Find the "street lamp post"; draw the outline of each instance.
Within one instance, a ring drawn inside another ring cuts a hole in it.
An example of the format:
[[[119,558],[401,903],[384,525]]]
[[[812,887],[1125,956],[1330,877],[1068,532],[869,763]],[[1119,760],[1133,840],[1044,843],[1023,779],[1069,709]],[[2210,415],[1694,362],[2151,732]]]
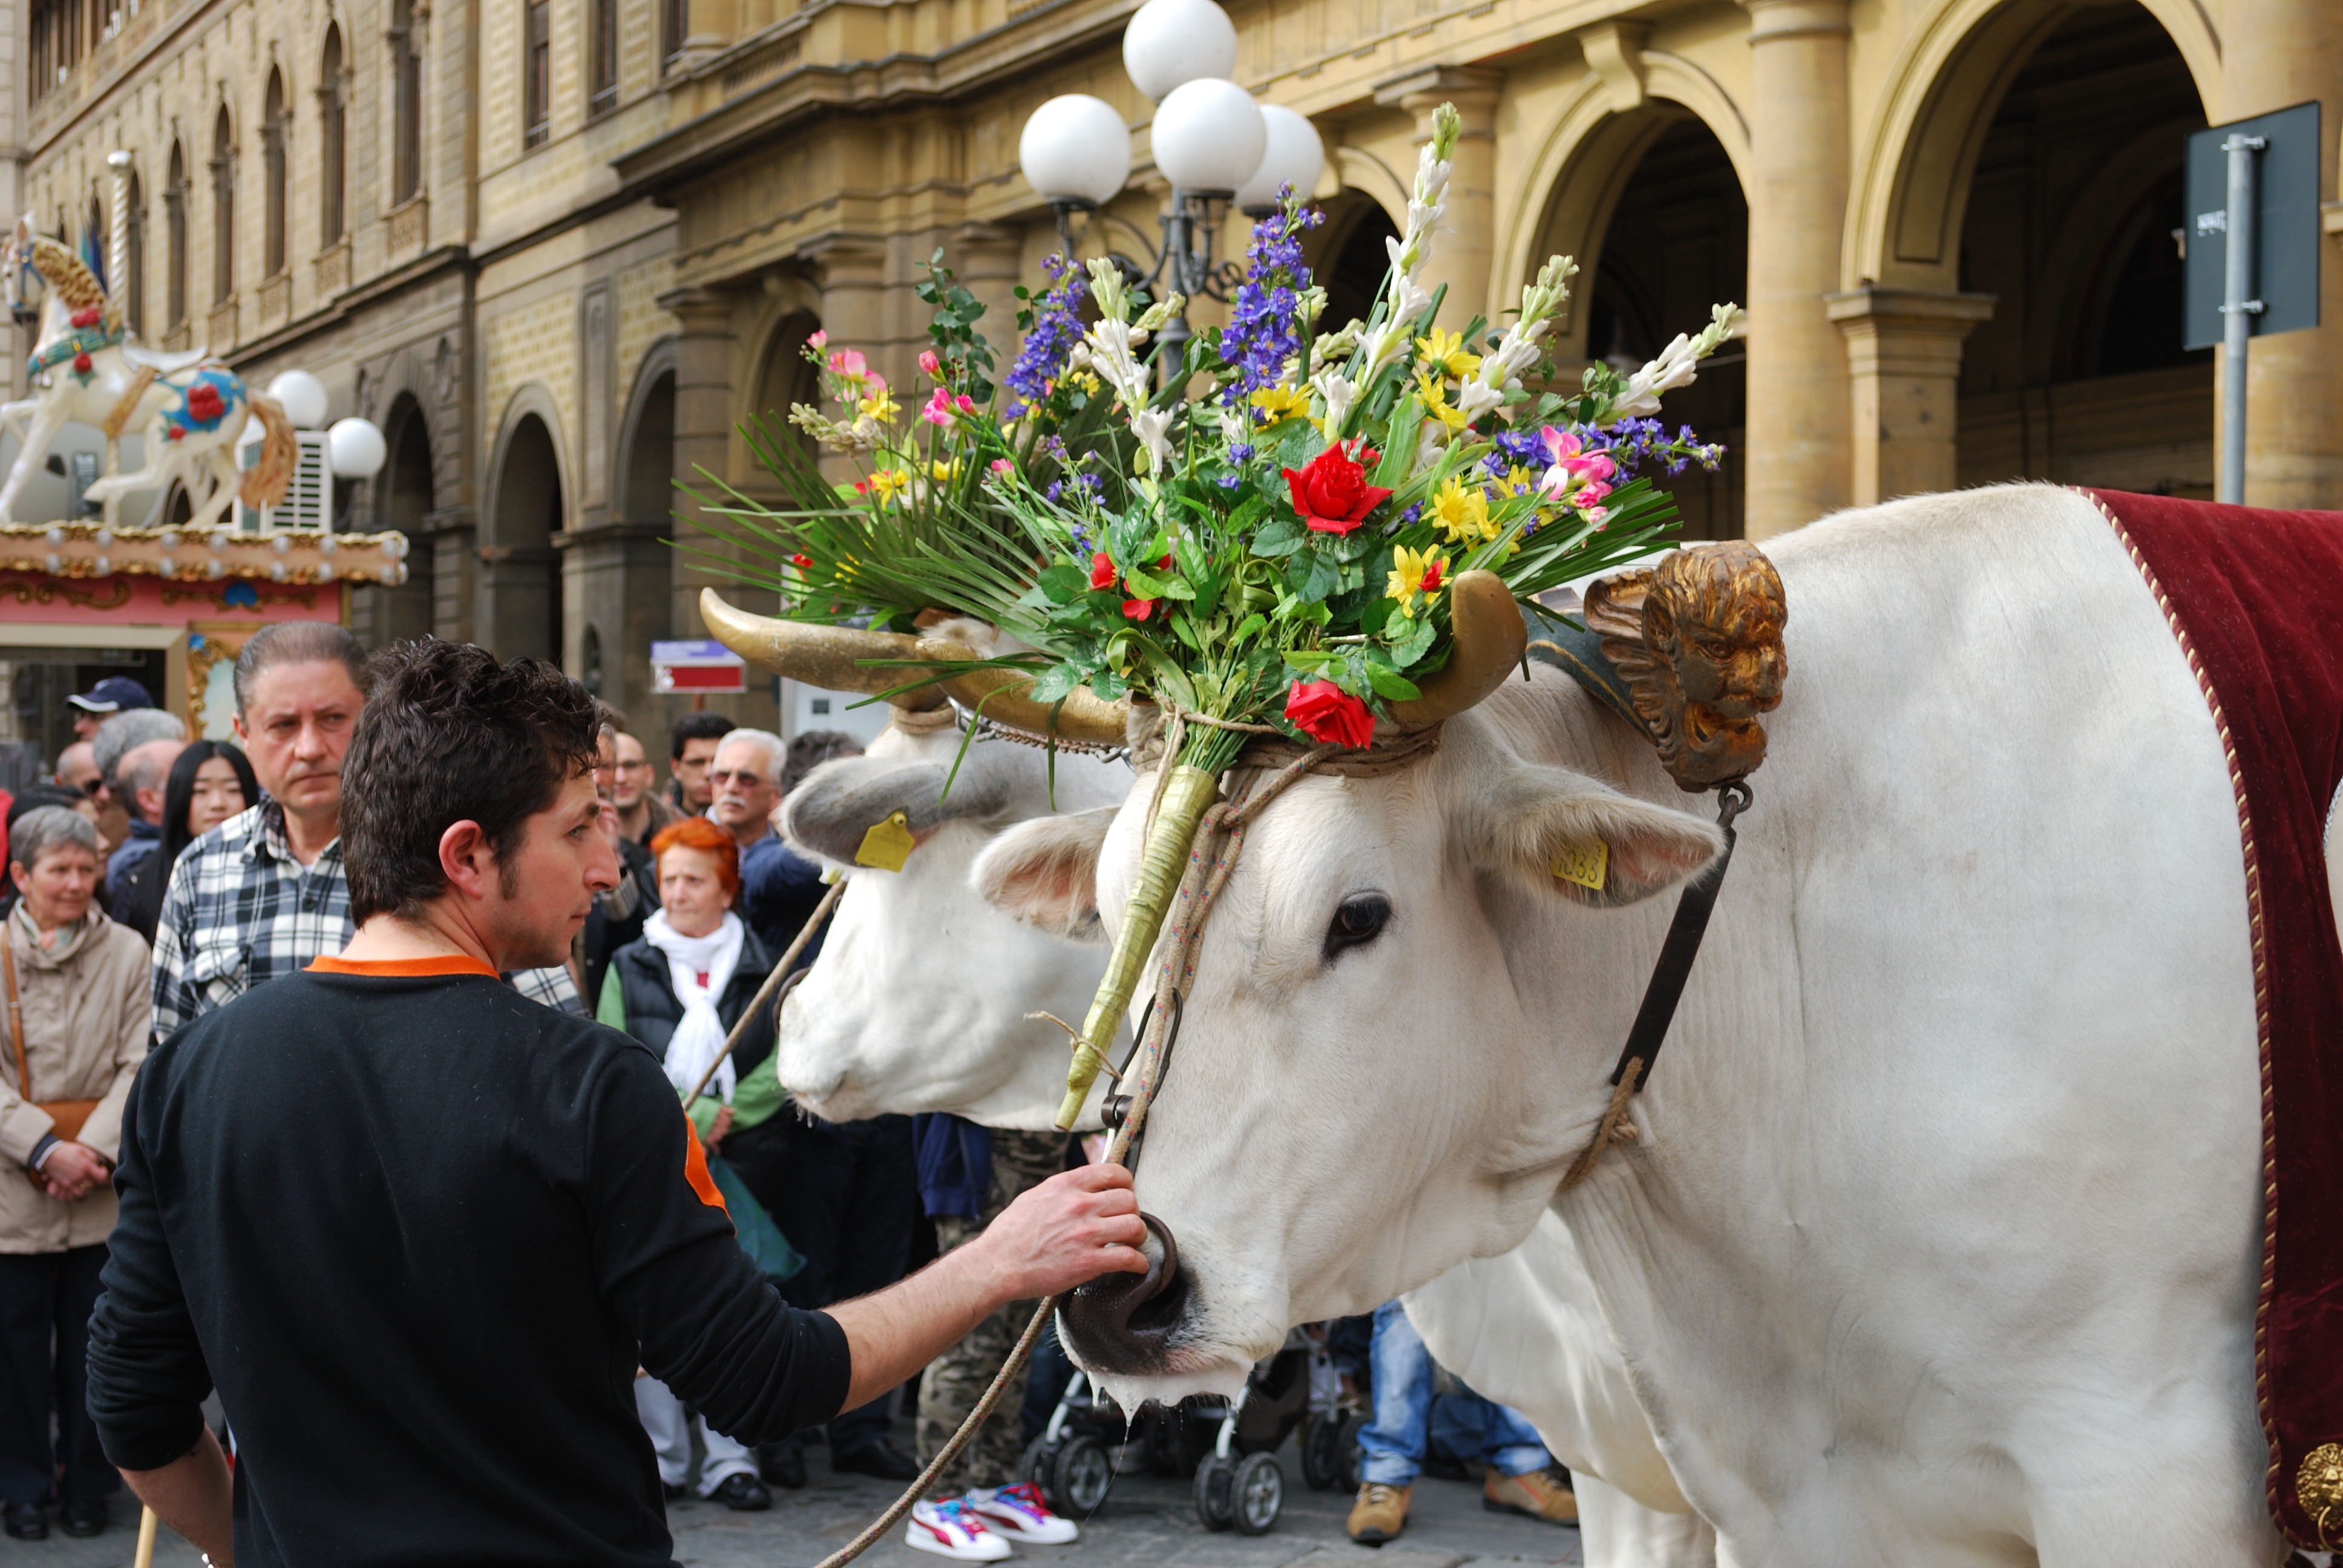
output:
[[[1235,27],[1214,0],[1146,0],[1128,24],[1123,41],[1124,65],[1133,83],[1158,104],[1150,135],[1155,165],[1172,184],[1171,196],[1158,220],[1163,235],[1160,246],[1132,231],[1151,259],[1147,267],[1118,252],[1109,254],[1134,285],[1163,285],[1183,297],[1227,300],[1242,277],[1241,268],[1212,260],[1222,207],[1232,204],[1256,219],[1275,211],[1278,189],[1288,185],[1305,195],[1315,186],[1323,166],[1323,144],[1307,118],[1281,106],[1260,106],[1229,76],[1236,62]],[[1031,116],[1020,138],[1021,166],[1031,186],[1051,205],[1069,258],[1075,250],[1073,215],[1100,210],[1125,187],[1131,166],[1130,132],[1112,106],[1084,94],[1051,98]],[[1159,333],[1163,364],[1177,365],[1191,334],[1183,310]]]

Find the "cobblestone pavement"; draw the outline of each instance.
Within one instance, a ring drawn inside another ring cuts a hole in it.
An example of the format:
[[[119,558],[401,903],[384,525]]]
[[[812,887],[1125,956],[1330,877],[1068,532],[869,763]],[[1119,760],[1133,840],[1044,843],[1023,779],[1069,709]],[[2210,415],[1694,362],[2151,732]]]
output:
[[[1280,1457],[1288,1480],[1282,1515],[1269,1534],[1256,1538],[1206,1532],[1194,1514],[1186,1483],[1143,1474],[1121,1475],[1079,1543],[1064,1547],[1020,1547],[1015,1560],[1038,1568],[1100,1564],[1151,1568],[1452,1568],[1473,1563],[1504,1568],[1582,1564],[1577,1530],[1486,1512],[1475,1483],[1427,1479],[1417,1483],[1408,1530],[1400,1541],[1375,1552],[1349,1543],[1342,1531],[1350,1499],[1346,1494],[1309,1491],[1291,1443]],[[689,1568],[807,1568],[849,1540],[895,1495],[895,1487],[865,1478],[832,1476],[825,1448],[807,1449],[810,1483],[801,1493],[777,1491],[771,1512],[742,1514],[695,1500],[669,1507],[678,1560]],[[138,1512],[126,1492],[116,1499],[116,1528],[96,1540],[70,1541],[55,1532],[45,1543],[0,1542],[0,1558],[11,1568],[129,1568]],[[860,1561],[875,1568],[934,1568],[949,1560],[909,1549],[899,1528]],[[198,1554],[166,1530],[155,1557],[158,1568],[198,1568]],[[909,1449],[908,1422],[899,1423],[898,1443]]]

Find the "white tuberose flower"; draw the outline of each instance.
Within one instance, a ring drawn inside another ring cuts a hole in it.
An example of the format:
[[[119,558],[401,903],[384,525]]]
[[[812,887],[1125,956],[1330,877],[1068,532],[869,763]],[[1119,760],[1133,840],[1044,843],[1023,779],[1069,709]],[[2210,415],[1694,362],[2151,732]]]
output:
[[[1694,382],[1698,361],[1709,356],[1727,337],[1735,335],[1746,314],[1735,304],[1714,306],[1711,324],[1694,337],[1679,334],[1657,357],[1633,375],[1614,410],[1618,417],[1648,416],[1659,411],[1661,395]]]

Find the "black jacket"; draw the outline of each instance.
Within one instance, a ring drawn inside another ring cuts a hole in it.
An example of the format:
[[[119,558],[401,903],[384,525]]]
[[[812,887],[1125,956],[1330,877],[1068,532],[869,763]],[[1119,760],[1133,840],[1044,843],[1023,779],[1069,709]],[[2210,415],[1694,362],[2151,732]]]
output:
[[[639,938],[615,951],[609,966],[618,978],[628,1031],[662,1058],[684,1011],[673,987],[668,956]],[[742,949],[732,975],[717,1005],[719,1018],[728,1031],[735,1027],[774,966],[776,957],[752,930],[744,928]],[[743,1077],[771,1054],[776,1041],[776,1010],[769,1006],[747,1032],[731,1058],[736,1076]]]

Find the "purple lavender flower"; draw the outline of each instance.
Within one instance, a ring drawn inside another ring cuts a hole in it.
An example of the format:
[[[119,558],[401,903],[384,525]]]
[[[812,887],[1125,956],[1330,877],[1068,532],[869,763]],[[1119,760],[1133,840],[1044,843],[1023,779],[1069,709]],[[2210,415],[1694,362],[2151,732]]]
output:
[[[1035,302],[1034,320],[1017,358],[1003,381],[1019,397],[1020,405],[1040,403],[1049,396],[1083,332],[1080,311],[1088,291],[1084,271],[1061,256],[1051,255],[1041,265],[1052,286]]]
[[[1540,435],[1537,431],[1521,431],[1503,430],[1493,437],[1497,453],[1493,455],[1491,473],[1501,474],[1511,466],[1534,467],[1543,465],[1544,456]],[[1499,456],[1503,459],[1502,465],[1496,462]]]
[[[1300,353],[1299,321],[1300,295],[1310,286],[1311,275],[1302,256],[1301,235],[1322,222],[1322,213],[1282,206],[1278,214],[1255,225],[1249,247],[1247,273],[1232,303],[1230,324],[1219,341],[1222,362],[1235,371],[1222,392],[1224,407],[1238,407],[1256,390],[1280,383],[1286,362]],[[1290,186],[1280,191],[1281,205],[1291,201]]]
[[[1255,455],[1255,447],[1249,443],[1234,443],[1229,448],[1228,457],[1232,463],[1242,464],[1250,461]]]

